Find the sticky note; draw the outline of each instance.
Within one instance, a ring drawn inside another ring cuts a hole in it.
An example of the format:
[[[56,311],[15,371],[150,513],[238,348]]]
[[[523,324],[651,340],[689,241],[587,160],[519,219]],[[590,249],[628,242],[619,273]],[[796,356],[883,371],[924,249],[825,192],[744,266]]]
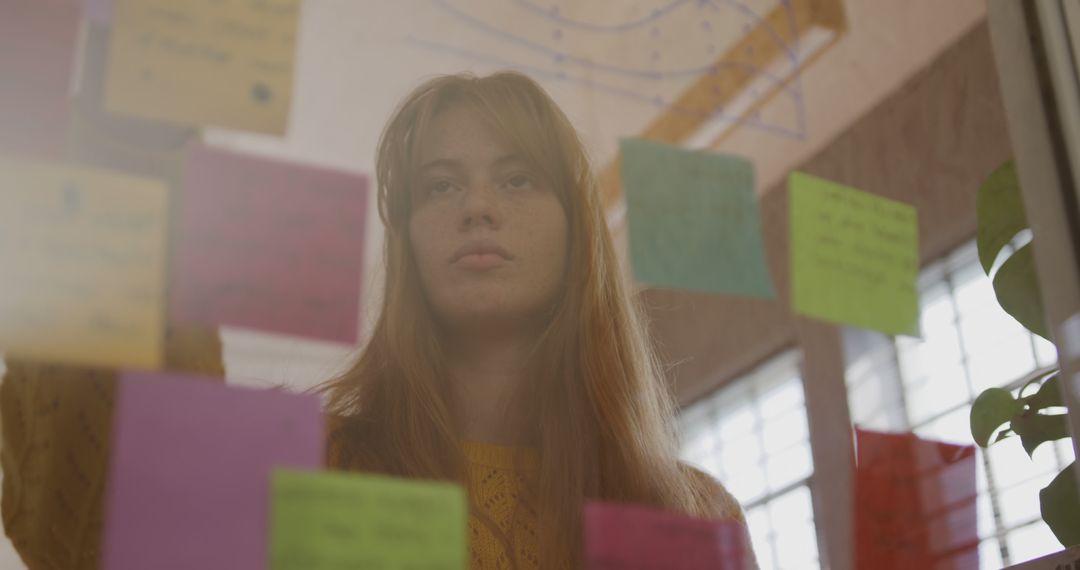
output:
[[[875,330],[894,335],[904,334],[914,336],[918,334],[918,227],[915,207],[797,172],[789,177],[790,256],[792,287],[792,304],[795,311],[807,316]]]
[[[189,124],[207,125],[284,135],[292,98],[295,52],[300,6],[299,0],[115,0],[106,100],[109,110],[145,117]]]
[[[856,568],[906,569],[911,568],[979,568],[976,500],[976,459],[974,446],[949,444],[921,439],[913,434],[889,434],[856,429],[857,447],[857,464],[855,489],[856,511]]]
[[[292,470],[279,470],[274,473],[270,557],[270,569],[275,570],[312,570],[350,568],[464,570],[468,563],[467,510],[464,491],[456,485],[357,474],[304,472]]]
[[[357,341],[367,190],[366,178],[360,175],[283,162],[197,146],[189,151],[174,248],[169,315],[177,322],[233,326],[349,344]]]
[[[744,525],[732,520],[705,520],[643,507],[596,502],[585,504],[585,570],[741,570],[749,565],[748,539]]]
[[[640,282],[649,286],[755,297],[771,297],[775,294],[768,271],[761,233],[761,223],[754,187],[754,171],[751,163],[742,158],[699,151],[689,151],[679,147],[640,139],[624,139],[621,143],[623,182],[627,207],[630,252],[634,276]]]
[[[173,188],[183,165],[183,152],[188,143],[198,139],[198,132],[195,128],[108,112],[104,107],[104,84],[110,36],[109,27],[91,23],[84,27],[80,82],[70,109],[66,143],[66,156],[69,160],[166,180]]]
[[[79,3],[72,0],[0,0],[0,153],[39,158],[57,158],[62,154],[69,93],[75,58],[80,19]]]
[[[100,25],[107,25],[111,24],[113,13],[113,6],[114,0],[82,0],[83,17],[90,23]]]
[[[166,244],[168,191],[164,184],[155,180],[47,162],[0,159],[0,351],[23,358],[74,364],[152,368],[161,364],[164,327]]]
[[[127,373],[120,378],[114,422],[110,469],[106,492],[103,568],[118,570],[260,569],[267,567],[271,474],[275,467],[318,468],[323,461],[323,429],[318,396],[292,394],[279,390],[255,390],[230,387],[185,376]]]

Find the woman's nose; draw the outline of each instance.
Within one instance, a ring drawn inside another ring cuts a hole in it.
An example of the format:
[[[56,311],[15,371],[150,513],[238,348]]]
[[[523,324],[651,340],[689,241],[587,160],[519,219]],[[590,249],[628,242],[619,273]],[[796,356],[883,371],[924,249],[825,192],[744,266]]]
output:
[[[463,230],[480,225],[486,225],[496,230],[501,222],[498,203],[497,190],[487,185],[477,185],[464,192],[461,224]]]

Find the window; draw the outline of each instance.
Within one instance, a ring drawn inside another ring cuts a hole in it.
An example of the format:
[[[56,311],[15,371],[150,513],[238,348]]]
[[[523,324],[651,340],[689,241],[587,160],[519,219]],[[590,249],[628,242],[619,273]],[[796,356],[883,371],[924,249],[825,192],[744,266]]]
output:
[[[984,389],[996,386],[1017,390],[1034,371],[1055,365],[1056,353],[1053,344],[1030,333],[999,307],[991,283],[980,266],[973,242],[959,249],[947,258],[924,268],[920,278],[920,322],[923,339],[901,337],[894,339],[867,330],[845,329],[844,334],[849,400],[853,422],[866,428],[888,431],[912,430],[923,437],[970,444],[969,413],[972,402]],[[978,503],[981,565],[985,568],[1000,568],[1059,550],[1061,546],[1041,520],[1037,492],[1074,458],[1072,448],[1067,440],[1041,446],[1030,461],[1016,439],[978,450]]]
[[[819,568],[818,547],[809,482],[813,469],[802,381],[795,351],[777,357],[705,399],[686,408],[679,418],[682,458],[720,480],[745,508],[755,552],[762,569],[779,568]]]

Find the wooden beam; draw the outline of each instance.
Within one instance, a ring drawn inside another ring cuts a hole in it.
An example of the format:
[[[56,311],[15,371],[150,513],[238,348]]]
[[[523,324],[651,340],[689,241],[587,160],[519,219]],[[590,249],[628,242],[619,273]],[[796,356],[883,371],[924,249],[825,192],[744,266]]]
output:
[[[722,109],[738,97],[757,76],[752,70],[766,69],[780,58],[786,57],[785,46],[794,46],[811,31],[823,29],[831,31],[835,42],[846,28],[841,0],[790,0],[790,8],[781,5],[772,10],[759,24],[730,48],[719,58],[711,73],[705,73],[639,135],[644,138],[671,143],[681,143],[701,128],[716,109]],[[617,156],[599,175],[600,190],[606,207],[612,208],[621,196],[621,160]],[[765,104],[789,84],[797,74],[793,73],[772,86],[736,119],[740,120]],[[820,49],[798,63],[800,71],[826,49]]]

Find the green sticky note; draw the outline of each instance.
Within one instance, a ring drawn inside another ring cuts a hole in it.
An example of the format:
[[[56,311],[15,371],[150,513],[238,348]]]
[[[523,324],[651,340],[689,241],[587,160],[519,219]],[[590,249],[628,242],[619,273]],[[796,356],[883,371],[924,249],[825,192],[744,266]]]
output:
[[[916,211],[912,206],[797,172],[789,177],[790,250],[793,308],[798,313],[816,318],[880,331],[888,334],[917,336],[918,332],[918,231]]]
[[[634,276],[641,283],[655,287],[694,290],[725,294],[767,298],[775,295],[766,262],[757,197],[754,191],[754,171],[751,163],[742,158],[701,151],[691,151],[675,146],[639,139],[622,139],[621,144],[623,181],[629,226],[629,243]]]
[[[385,570],[465,570],[468,563],[466,496],[460,486],[348,473],[312,472],[278,469],[272,475],[270,557],[272,570],[324,570],[350,568],[367,568]]]

